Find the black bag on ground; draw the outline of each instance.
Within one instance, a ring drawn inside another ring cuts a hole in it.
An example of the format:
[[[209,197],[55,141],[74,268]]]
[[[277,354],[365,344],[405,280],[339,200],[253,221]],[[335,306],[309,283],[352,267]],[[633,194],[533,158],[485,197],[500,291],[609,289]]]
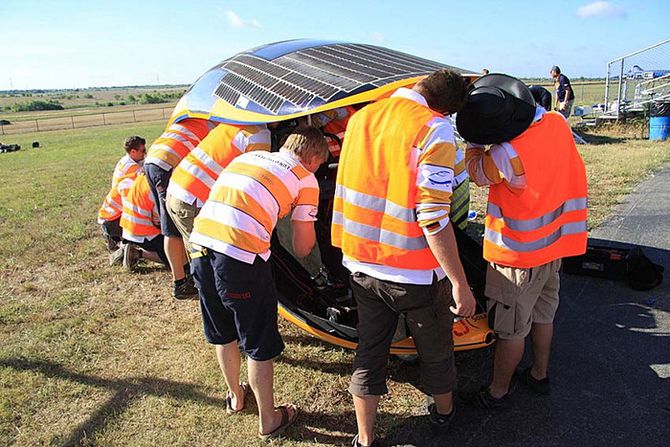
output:
[[[583,275],[616,280],[626,280],[634,290],[650,290],[662,283],[664,267],[652,262],[644,253],[640,247],[627,248],[604,246],[589,243],[586,253],[580,256],[564,258],[562,271],[569,274]]]

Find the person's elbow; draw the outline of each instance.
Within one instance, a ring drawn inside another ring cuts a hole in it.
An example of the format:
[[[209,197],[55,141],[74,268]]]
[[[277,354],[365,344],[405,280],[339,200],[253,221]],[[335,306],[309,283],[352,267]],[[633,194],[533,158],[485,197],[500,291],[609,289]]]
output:
[[[310,243],[303,240],[293,240],[293,249],[294,253],[297,257],[302,258],[306,257],[310,254],[312,250],[314,245],[314,240]]]

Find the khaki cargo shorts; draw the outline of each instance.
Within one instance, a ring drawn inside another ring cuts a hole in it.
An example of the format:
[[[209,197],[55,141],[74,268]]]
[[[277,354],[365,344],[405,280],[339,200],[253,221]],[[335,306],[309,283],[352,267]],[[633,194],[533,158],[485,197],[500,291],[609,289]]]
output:
[[[546,324],[552,323],[559,303],[559,293],[560,281],[559,272],[561,264],[561,259],[531,269],[515,268],[489,263],[487,270],[485,294],[488,298],[487,307],[489,325],[498,335],[502,339],[514,339],[525,338],[530,332],[533,323]]]
[[[196,202],[189,204],[184,202],[168,193],[166,199],[166,209],[169,215],[182,237],[187,253],[191,253],[191,248],[189,238],[193,228],[195,218],[199,212],[199,208],[196,206]]]

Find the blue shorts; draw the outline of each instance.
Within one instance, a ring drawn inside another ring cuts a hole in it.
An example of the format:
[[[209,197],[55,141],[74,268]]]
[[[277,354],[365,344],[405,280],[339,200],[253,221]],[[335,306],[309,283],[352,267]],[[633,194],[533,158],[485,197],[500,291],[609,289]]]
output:
[[[206,340],[210,343],[218,345],[226,344],[237,340],[241,350],[254,360],[261,361],[273,359],[283,351],[284,345],[277,327],[277,294],[272,274],[270,263],[256,257],[254,264],[248,264],[209,249],[204,255],[191,261],[196,285],[199,290],[201,312]]]
[[[165,236],[182,238],[181,234],[170,217],[166,207],[166,193],[172,171],[167,171],[159,166],[152,164],[144,164],[144,170],[160,216],[161,235]]]

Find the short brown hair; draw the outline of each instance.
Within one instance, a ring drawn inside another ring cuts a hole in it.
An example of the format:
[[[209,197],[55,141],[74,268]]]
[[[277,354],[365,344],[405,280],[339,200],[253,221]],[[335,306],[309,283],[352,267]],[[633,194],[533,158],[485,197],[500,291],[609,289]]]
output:
[[[309,162],[316,157],[325,160],[328,155],[328,145],[322,132],[315,127],[310,126],[296,128],[287,138],[282,148],[291,152],[304,162]]]
[[[440,69],[422,80],[417,85],[417,89],[425,98],[429,107],[438,112],[446,114],[456,113],[462,108],[465,103],[467,96],[467,88],[468,84],[465,78],[455,71],[448,69]]]
[[[127,153],[128,153],[133,149],[139,149],[141,146],[146,144],[146,143],[145,139],[139,136],[129,136],[131,137],[127,137],[124,141],[124,148]]]

